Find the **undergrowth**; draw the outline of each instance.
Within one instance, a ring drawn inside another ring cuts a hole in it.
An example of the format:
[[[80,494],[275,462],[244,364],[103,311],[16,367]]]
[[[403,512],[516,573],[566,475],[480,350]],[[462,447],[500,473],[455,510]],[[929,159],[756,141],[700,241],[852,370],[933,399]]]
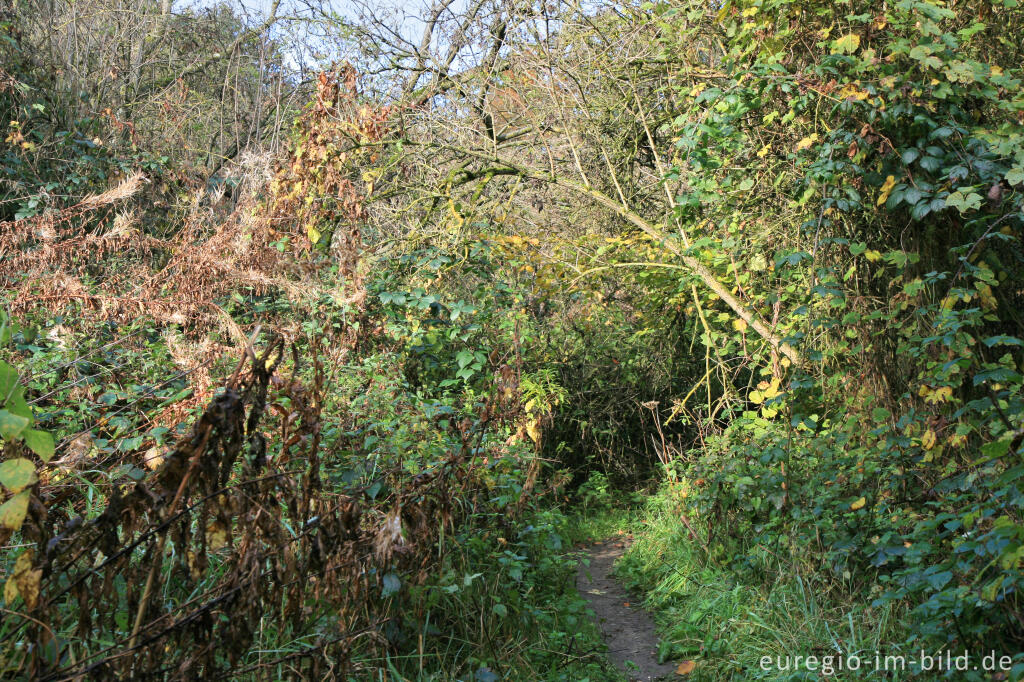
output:
[[[683,487],[667,483],[636,517],[618,516],[618,525],[629,525],[634,542],[616,566],[616,574],[626,586],[644,594],[644,606],[654,614],[661,637],[660,658],[693,660],[697,663],[689,679],[705,681],[762,679],[766,680],[861,679],[914,680],[941,679],[943,674],[919,670],[920,652],[901,648],[907,635],[905,605],[890,602],[875,607],[862,594],[845,592],[767,548],[755,546],[747,550],[744,569],[708,554],[708,528],[704,522],[685,520]],[[976,672],[953,672],[954,679],[988,679]],[[886,670],[885,656],[905,656],[905,663],[893,660]],[[604,521],[604,527],[615,527],[615,522]],[[817,661],[808,668],[807,657]]]

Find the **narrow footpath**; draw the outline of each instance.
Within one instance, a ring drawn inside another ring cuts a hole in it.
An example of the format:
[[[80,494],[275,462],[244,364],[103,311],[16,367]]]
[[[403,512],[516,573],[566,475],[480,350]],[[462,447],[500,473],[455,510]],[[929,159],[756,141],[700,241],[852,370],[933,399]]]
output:
[[[675,664],[658,662],[658,639],[653,621],[648,613],[642,610],[622,585],[611,576],[613,564],[625,551],[629,543],[628,536],[613,536],[586,549],[586,555],[589,559],[589,567],[580,562],[577,574],[577,588],[595,614],[612,661],[629,679],[645,681],[675,678]]]

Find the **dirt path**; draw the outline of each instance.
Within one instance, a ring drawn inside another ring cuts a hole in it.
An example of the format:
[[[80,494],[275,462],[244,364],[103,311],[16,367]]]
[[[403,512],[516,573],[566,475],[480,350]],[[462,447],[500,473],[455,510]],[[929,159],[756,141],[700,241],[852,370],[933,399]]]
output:
[[[635,603],[633,597],[610,575],[615,560],[623,554],[629,542],[628,537],[613,537],[590,547],[585,551],[590,560],[589,568],[580,563],[577,574],[577,588],[596,615],[599,626],[609,650],[609,658],[632,680],[657,680],[674,676],[675,666],[669,663],[659,664],[657,656],[658,640],[654,623],[650,616]],[[633,664],[627,666],[627,660]]]

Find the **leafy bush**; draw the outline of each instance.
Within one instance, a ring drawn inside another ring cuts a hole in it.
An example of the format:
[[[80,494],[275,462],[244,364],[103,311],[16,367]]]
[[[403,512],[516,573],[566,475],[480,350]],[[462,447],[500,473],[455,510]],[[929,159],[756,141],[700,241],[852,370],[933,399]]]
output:
[[[685,469],[692,491],[688,502],[706,516],[714,555],[756,572],[763,547],[782,553],[808,572],[822,571],[851,594],[870,593],[878,607],[906,601],[915,605],[909,642],[924,647],[1000,648],[1016,652],[1022,639],[1017,606],[1022,577],[1021,494],[1021,342],[1016,312],[1020,307],[1024,147],[1019,49],[1005,42],[1022,18],[1016,2],[992,3],[989,18],[931,3],[908,0],[884,9],[850,2],[840,24],[803,2],[785,0],[768,3],[727,3],[717,15],[725,45],[719,66],[727,73],[710,87],[693,86],[690,112],[677,118],[679,168],[695,180],[678,207],[679,217],[719,231],[709,262],[722,262],[729,248],[751,260],[737,280],[762,308],[789,310],[779,323],[807,360],[797,368],[766,354],[749,356],[760,369],[743,401],[731,401],[729,423]],[[734,353],[745,344],[743,324],[719,342],[719,352]],[[765,248],[775,248],[774,263],[756,262]],[[764,223],[766,229],[743,230],[751,222]]]

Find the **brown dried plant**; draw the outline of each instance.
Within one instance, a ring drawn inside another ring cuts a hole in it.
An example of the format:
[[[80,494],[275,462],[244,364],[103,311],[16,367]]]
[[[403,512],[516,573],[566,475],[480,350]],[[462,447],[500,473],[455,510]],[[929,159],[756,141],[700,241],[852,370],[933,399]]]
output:
[[[401,583],[418,584],[428,577],[439,556],[440,540],[487,491],[487,478],[474,470],[472,452],[479,451],[488,424],[501,418],[507,398],[500,390],[480,408],[475,428],[460,427],[463,444],[432,470],[411,478],[397,465],[387,476],[394,492],[375,502],[359,490],[335,491],[325,486],[321,444],[322,407],[328,381],[318,354],[303,357],[291,346],[291,367],[310,365],[306,381],[279,371],[287,351],[279,336],[259,355],[248,345],[237,368],[192,427],[191,432],[161,457],[161,465],[132,486],[108,488],[104,512],[86,519],[82,513],[89,490],[46,479],[35,485],[17,573],[8,583],[25,604],[21,619],[4,634],[0,669],[44,680],[270,678],[284,660],[299,677],[321,680],[357,666],[354,656],[382,656],[392,645],[384,634],[384,624],[401,617],[407,592],[381,589],[385,576],[401,576]],[[253,663],[252,653],[267,624],[310,642],[301,652]],[[74,629],[74,639],[57,639],[54,633]],[[316,623],[332,618],[336,626],[324,631]],[[268,432],[262,424],[276,419],[277,433]]]

